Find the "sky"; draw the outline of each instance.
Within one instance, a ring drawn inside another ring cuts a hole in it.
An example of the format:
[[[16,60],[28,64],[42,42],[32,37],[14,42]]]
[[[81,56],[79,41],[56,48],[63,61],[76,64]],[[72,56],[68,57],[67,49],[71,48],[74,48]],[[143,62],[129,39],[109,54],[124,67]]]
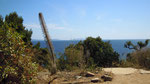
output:
[[[67,40],[84,39],[89,36],[96,37],[100,36],[103,39],[150,39],[150,0],[0,0],[0,14],[4,17],[10,13],[15,11],[18,15],[23,17],[24,21],[23,23],[26,28],[26,29],[30,29],[33,31],[32,38],[33,39],[43,40],[44,38],[41,28],[38,15],[39,12],[42,12],[49,32],[49,34],[52,39]]]

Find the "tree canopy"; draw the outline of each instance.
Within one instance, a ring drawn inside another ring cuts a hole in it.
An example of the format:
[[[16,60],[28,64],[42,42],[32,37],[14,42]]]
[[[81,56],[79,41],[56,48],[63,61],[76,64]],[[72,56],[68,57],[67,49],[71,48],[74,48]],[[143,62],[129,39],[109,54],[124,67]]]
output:
[[[138,44],[136,45],[134,45],[131,41],[127,41],[124,45],[124,47],[129,49],[140,50],[148,45],[148,44],[150,40],[148,38],[147,41],[146,39],[144,43],[140,41],[136,43]]]
[[[113,64],[117,64],[119,61],[119,54],[113,50],[113,49],[110,43],[109,42],[105,42],[99,37],[95,38],[91,37],[87,37],[89,38],[86,38],[86,40],[78,42],[77,44],[73,44],[69,45],[66,49],[65,47],[65,51],[64,56],[63,54],[61,58],[60,56],[59,62],[61,63],[59,66],[63,68],[64,70],[65,66],[66,68],[70,67],[69,68],[74,66],[79,67],[84,66],[88,68],[89,67],[95,66],[96,67],[105,67],[116,66]],[[62,63],[64,65],[61,65]],[[66,63],[66,66],[65,65]]]
[[[31,39],[32,31],[27,29],[25,29],[25,27],[23,25],[23,18],[19,16],[18,15],[16,12],[13,12],[8,15],[6,15],[4,22],[6,24],[10,27],[14,29],[20,34],[22,35],[22,38],[26,44],[31,44]]]
[[[0,58],[0,83],[5,84],[5,83],[7,84],[16,83],[20,84],[29,83],[33,83],[35,79],[34,76],[37,75],[38,69],[38,64],[32,61],[34,53],[32,51],[31,47],[27,47],[27,46],[23,40],[22,39],[22,35],[15,30],[15,29],[11,27],[5,21],[4,24],[1,26],[0,27]]]
[[[32,31],[30,30],[25,29],[25,28],[23,25],[23,18],[19,16],[18,15],[16,12],[14,12],[7,15],[6,16],[4,21],[3,18],[0,14],[0,58],[1,56],[0,63],[0,83],[9,84],[13,83],[22,84],[31,84],[35,82],[36,80],[35,76],[37,75],[37,71],[38,72],[40,67],[42,66],[44,68],[51,68],[50,65],[50,59],[49,54],[46,48],[40,48],[40,43],[36,43],[38,44],[34,46],[32,46],[31,39]],[[41,66],[39,66],[40,64]]]
[[[87,55],[88,55],[89,52],[89,56],[86,56],[88,60],[88,57],[92,57],[94,61],[94,62],[97,66],[101,66],[105,67],[112,66],[113,61],[114,62],[118,62],[119,60],[119,54],[113,50],[113,49],[110,43],[109,44],[109,40],[108,42],[101,41],[103,40],[99,37],[95,38],[89,37],[87,39],[83,41],[84,50],[84,54]]]

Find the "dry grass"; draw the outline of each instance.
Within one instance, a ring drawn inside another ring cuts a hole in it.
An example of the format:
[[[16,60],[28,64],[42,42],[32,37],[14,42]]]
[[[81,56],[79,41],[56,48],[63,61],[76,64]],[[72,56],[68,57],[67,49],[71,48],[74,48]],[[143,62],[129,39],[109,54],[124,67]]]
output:
[[[131,63],[133,67],[139,68],[150,69],[150,48],[146,48],[138,51],[134,51],[136,52],[131,53],[129,58],[128,61],[130,64],[131,66]]]

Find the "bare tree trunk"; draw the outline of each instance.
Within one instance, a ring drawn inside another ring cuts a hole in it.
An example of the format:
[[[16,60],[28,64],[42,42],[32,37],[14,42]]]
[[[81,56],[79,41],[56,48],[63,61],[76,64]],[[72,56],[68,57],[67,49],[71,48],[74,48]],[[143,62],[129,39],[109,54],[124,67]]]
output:
[[[39,13],[39,17],[42,29],[45,36],[45,39],[47,43],[49,52],[51,57],[52,63],[52,65],[51,74],[55,74],[56,72],[56,67],[55,56],[53,46],[49,35],[47,30],[46,25],[44,21],[44,19],[42,13]]]

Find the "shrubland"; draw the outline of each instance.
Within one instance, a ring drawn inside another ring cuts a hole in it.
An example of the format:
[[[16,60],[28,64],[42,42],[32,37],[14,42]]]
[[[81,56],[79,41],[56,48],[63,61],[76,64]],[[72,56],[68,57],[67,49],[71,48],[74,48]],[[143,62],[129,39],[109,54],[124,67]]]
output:
[[[142,41],[137,42],[137,45],[134,45],[131,41],[127,41],[125,44],[125,48],[132,49],[133,49],[133,52],[127,54],[127,56],[126,60],[121,60],[120,62],[120,66],[125,67],[132,67],[139,68],[150,69],[150,49],[148,46],[147,48],[149,41],[150,40],[145,40],[145,42],[140,42]]]
[[[109,42],[105,42],[99,37],[95,38],[91,37],[90,37],[86,38],[86,39],[87,40],[81,41],[80,42],[76,44],[72,44],[68,46],[65,50],[64,54],[62,55],[61,56],[58,60],[58,68],[61,69],[68,69],[70,70],[76,67],[77,68],[88,68],[105,67],[110,67],[115,66],[115,64],[119,63],[119,54],[113,50],[113,49],[110,43]]]
[[[131,52],[133,53],[128,54],[126,61],[126,63],[124,63],[128,66],[131,66],[137,68],[139,68],[150,69],[150,48],[145,48],[137,51]]]

